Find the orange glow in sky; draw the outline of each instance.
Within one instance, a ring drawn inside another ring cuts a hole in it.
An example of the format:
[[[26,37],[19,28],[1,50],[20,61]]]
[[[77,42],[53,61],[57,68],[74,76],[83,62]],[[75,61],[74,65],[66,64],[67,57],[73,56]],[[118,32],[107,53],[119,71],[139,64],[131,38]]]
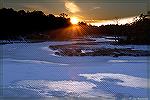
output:
[[[92,25],[99,26],[104,25],[117,24],[117,22],[114,18],[114,20],[101,20],[93,22],[86,22]],[[129,23],[131,23],[135,20],[140,18],[137,16],[132,17],[122,18],[118,19],[118,24],[121,25],[122,24],[123,25]]]

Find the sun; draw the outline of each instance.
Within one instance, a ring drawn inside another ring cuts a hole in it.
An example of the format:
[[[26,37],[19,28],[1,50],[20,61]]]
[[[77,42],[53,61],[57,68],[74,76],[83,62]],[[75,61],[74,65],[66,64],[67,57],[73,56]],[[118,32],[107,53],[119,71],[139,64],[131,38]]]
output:
[[[79,22],[78,18],[74,17],[72,17],[70,21],[72,24],[77,24]]]

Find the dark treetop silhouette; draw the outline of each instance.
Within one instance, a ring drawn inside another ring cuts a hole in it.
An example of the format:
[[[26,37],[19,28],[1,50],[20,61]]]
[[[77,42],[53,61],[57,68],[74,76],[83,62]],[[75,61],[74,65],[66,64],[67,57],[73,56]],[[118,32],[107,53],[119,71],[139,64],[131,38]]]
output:
[[[48,31],[60,28],[69,26],[71,23],[69,18],[61,17],[56,17],[53,15],[52,14],[46,15],[41,11],[25,12],[24,10],[16,11],[15,12],[12,8],[8,9],[4,8],[2,9],[0,9],[0,21],[1,26],[0,31],[1,35],[0,39],[17,39],[21,36],[28,36],[29,34],[32,35],[39,35],[40,32]]]
[[[7,8],[3,8],[1,9],[0,10],[0,27],[1,25],[0,32],[1,36],[0,37],[1,40],[17,40],[22,38],[22,37],[29,40],[64,40],[72,38],[70,34],[74,34],[74,37],[92,36],[97,37],[104,35],[114,36],[118,37],[119,36],[123,36],[127,37],[127,38],[123,40],[119,39],[119,43],[128,44],[150,44],[150,38],[149,40],[150,34],[150,19],[145,16],[142,14],[139,16],[140,18],[129,24],[121,25],[115,24],[117,25],[104,25],[97,27],[98,26],[87,25],[89,24],[83,22],[79,22],[78,25],[74,26],[70,23],[70,18],[67,18],[68,15],[64,13],[60,14],[60,17],[56,17],[52,14],[46,15],[41,11],[37,11],[29,12],[30,11],[25,12],[24,10],[16,11],[15,12],[12,8],[6,9]],[[71,28],[68,30],[71,30],[69,35],[64,30],[69,27]],[[79,27],[77,28],[72,28],[74,27]],[[75,31],[77,32],[72,32]]]

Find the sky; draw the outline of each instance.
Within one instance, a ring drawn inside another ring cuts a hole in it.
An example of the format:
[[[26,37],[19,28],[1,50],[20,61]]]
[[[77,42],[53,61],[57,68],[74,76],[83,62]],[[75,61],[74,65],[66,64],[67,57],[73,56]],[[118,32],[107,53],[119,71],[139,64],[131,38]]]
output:
[[[141,14],[142,13],[146,13],[149,9],[150,11],[150,0],[1,0],[0,3],[0,7],[3,8],[3,7],[8,8],[14,8],[15,10],[19,10],[23,9],[27,11],[27,10],[31,11],[36,10],[42,10],[45,14],[49,14],[50,13],[55,15],[59,15],[61,13],[65,13],[69,15],[71,18],[71,16],[75,16],[81,20],[83,20],[90,23],[94,23],[99,21],[110,20],[117,18],[130,18]]]

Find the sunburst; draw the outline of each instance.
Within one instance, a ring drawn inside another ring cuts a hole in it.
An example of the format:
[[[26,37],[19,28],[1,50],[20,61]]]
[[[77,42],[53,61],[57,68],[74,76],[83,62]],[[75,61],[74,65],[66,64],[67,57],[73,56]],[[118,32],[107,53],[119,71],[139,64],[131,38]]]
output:
[[[78,18],[74,17],[72,17],[70,21],[72,24],[78,24],[79,21]]]

